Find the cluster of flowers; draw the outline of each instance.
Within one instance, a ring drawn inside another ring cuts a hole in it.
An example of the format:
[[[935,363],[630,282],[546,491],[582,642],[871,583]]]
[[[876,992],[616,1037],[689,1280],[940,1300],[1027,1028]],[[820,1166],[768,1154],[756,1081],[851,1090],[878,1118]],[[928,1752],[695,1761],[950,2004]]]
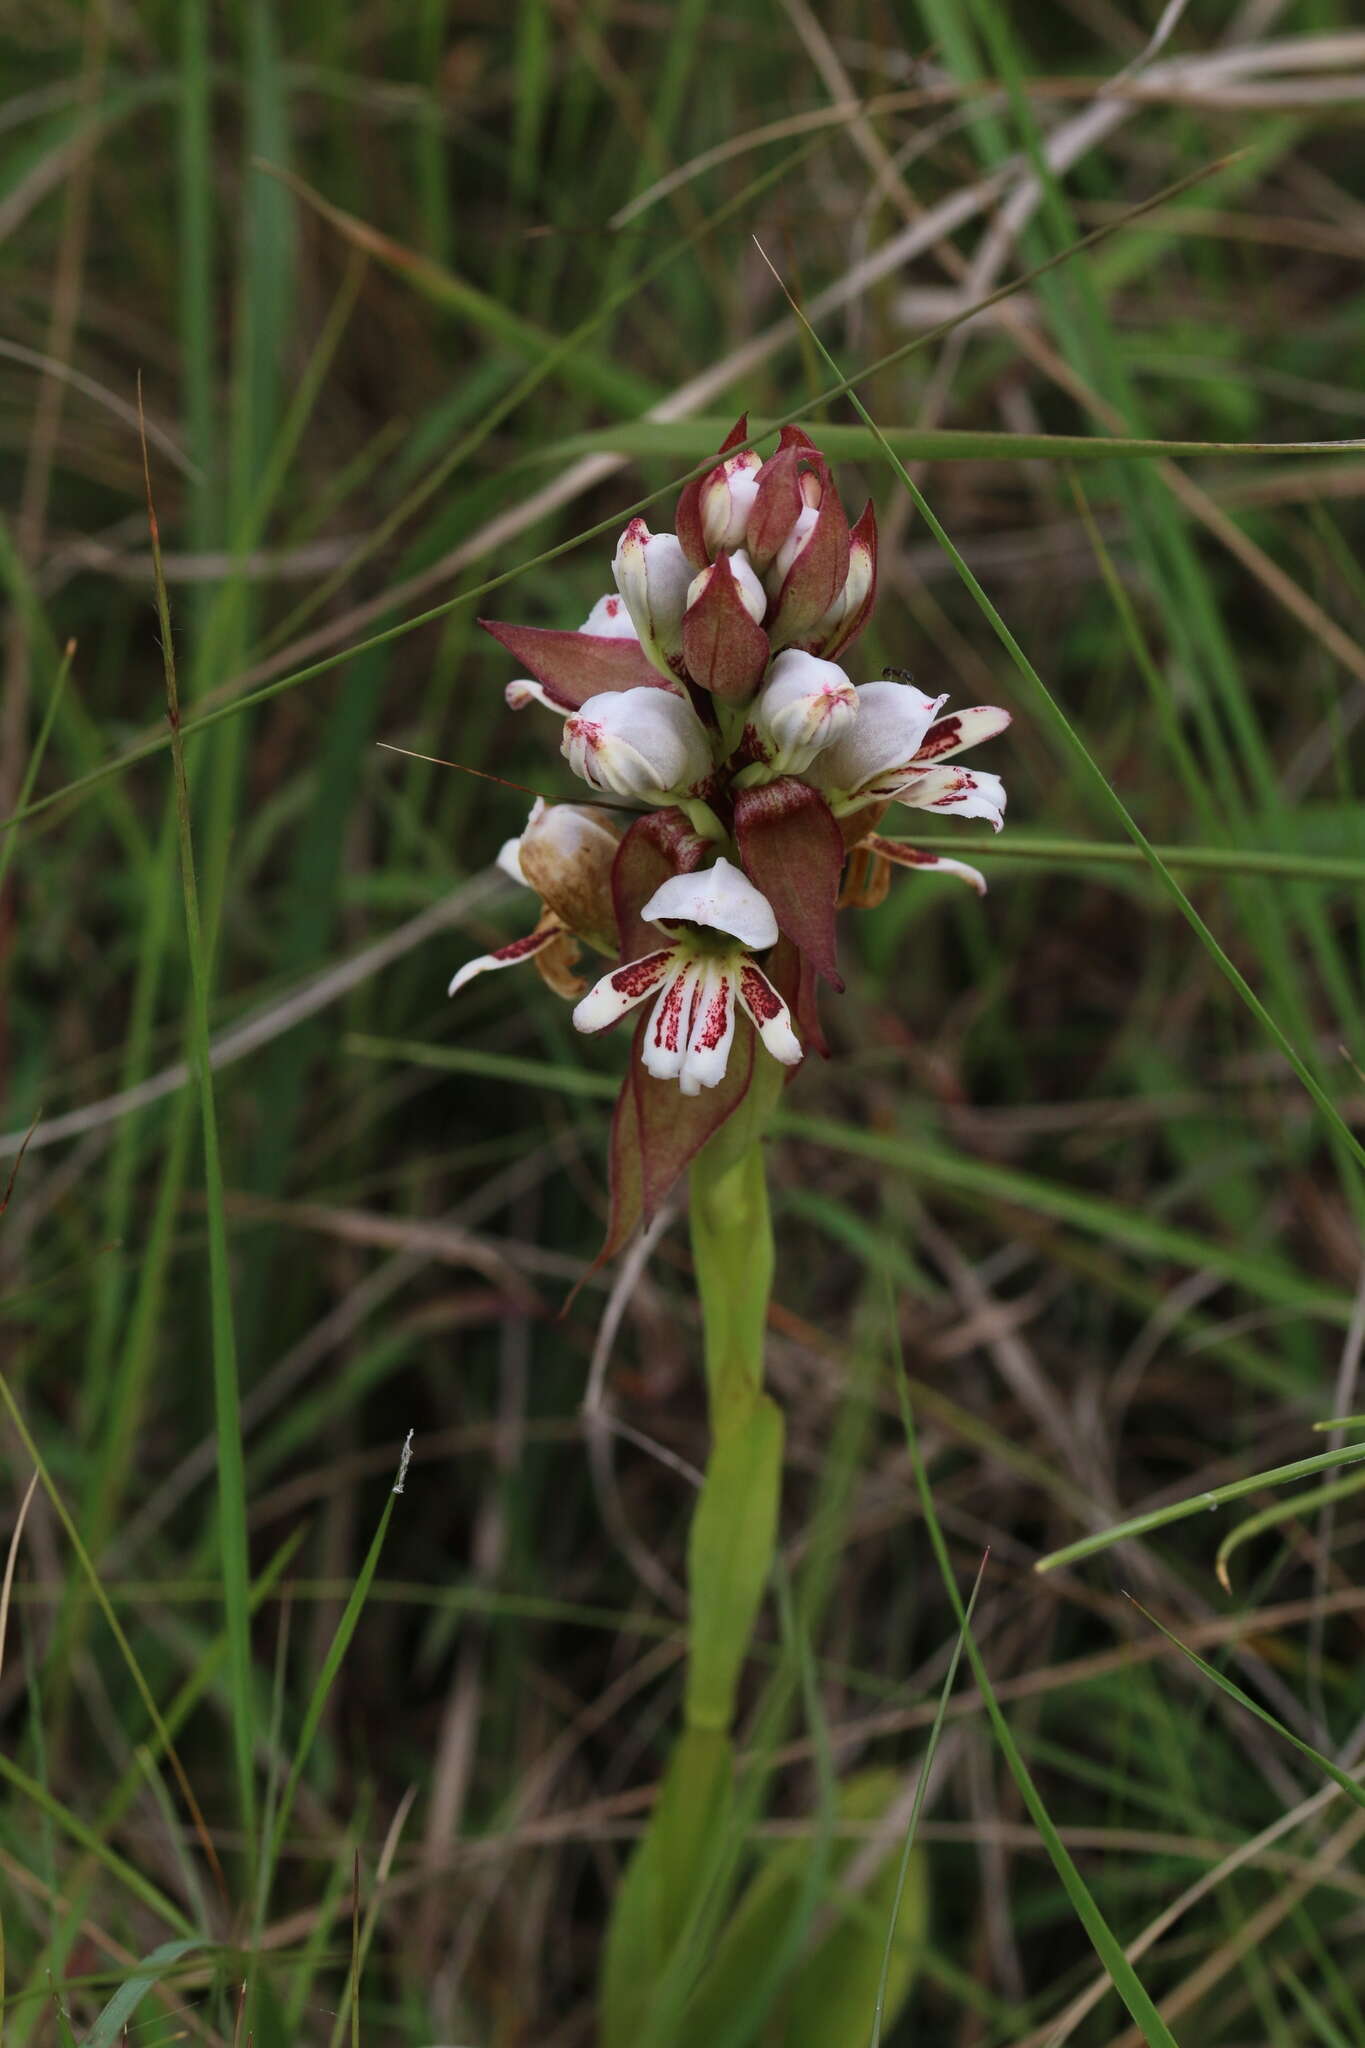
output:
[[[654,1207],[701,1145],[741,1103],[762,1057],[793,1068],[808,1047],[825,1050],[814,1003],[819,978],[837,989],[835,907],[880,901],[893,864],[951,872],[985,891],[975,869],[878,832],[891,804],[1002,823],[1006,795],[998,775],[957,766],[955,756],[1006,728],[1010,714],[990,705],[941,716],[944,703],[894,674],[855,687],[839,662],[869,619],[876,591],[876,527],[870,503],[851,530],[823,458],[804,432],[788,427],[767,461],[745,446],[748,420],[740,419],[711,471],[681,492],[675,533],[652,533],[640,517],[625,527],[612,562],[616,591],[600,599],[577,632],[482,622],[530,674],[506,687],[514,709],[537,703],[563,718],[562,755],[597,796],[592,804],[537,804],[522,835],[504,846],[499,864],[540,898],[542,913],[531,934],[463,966],[450,985],[452,995],[475,975],[532,958],[555,990],[576,999],[574,1025],[595,1033],[652,1000],[617,1112],[613,1153],[613,1244]],[[574,971],[581,942],[620,963],[589,987]]]

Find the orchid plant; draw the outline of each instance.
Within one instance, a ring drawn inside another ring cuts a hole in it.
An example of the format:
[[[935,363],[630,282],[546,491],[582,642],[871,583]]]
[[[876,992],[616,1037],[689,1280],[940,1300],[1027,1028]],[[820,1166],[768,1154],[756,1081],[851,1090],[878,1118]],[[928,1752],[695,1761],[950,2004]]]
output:
[[[751,446],[741,417],[710,471],[682,489],[673,534],[630,520],[614,552],[614,585],[575,632],[483,621],[528,674],[506,686],[512,708],[538,706],[562,719],[561,754],[592,794],[583,803],[537,803],[521,835],[503,846],[498,865],[537,896],[541,912],[527,935],[463,965],[450,984],[452,995],[478,975],[532,960],[587,1034],[636,1015],[634,1047],[613,1120],[607,1258],[656,1213],[689,1167],[692,1243],[703,1325],[712,1445],[689,1546],[690,1646],[683,1734],[669,1767],[655,1819],[627,1876],[609,1935],[604,1993],[605,2048],[638,2032],[640,2000],[674,1951],[702,1878],[703,1815],[724,1813],[739,1675],[774,1557],[782,1451],[781,1414],[763,1389],[763,1338],[774,1261],[760,1138],[781,1086],[811,1050],[827,1054],[816,1005],[820,981],[837,991],[836,910],[881,901],[894,866],[948,873],[985,892],[977,870],[880,830],[893,807],[1004,823],[1005,793],[998,774],[961,766],[957,757],[1010,724],[1006,710],[985,705],[951,713],[898,671],[856,686],[841,664],[871,615],[877,584],[877,533],[870,503],[851,529],[825,460],[805,433],[789,425],[766,461]],[[613,963],[592,979],[582,972],[584,949]]]

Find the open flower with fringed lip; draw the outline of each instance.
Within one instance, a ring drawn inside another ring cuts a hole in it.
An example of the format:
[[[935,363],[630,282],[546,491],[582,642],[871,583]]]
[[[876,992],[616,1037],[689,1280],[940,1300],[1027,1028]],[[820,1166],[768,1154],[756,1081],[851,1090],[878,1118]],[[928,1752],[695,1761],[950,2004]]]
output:
[[[823,458],[805,433],[788,426],[767,461],[745,446],[748,422],[741,418],[710,471],[683,488],[673,535],[631,519],[612,559],[616,590],[599,599],[577,632],[482,622],[529,673],[506,687],[513,709],[537,703],[563,717],[562,755],[607,809],[539,805],[501,863],[540,895],[543,916],[529,935],[462,968],[451,992],[478,973],[534,957],[552,986],[578,997],[574,1025],[593,1033],[646,1006],[613,1130],[613,1210],[607,1250],[616,1248],[760,1079],[769,1092],[810,1046],[825,1052],[814,996],[819,979],[838,989],[835,907],[879,900],[892,864],[937,869],[985,889],[977,870],[878,832],[890,806],[1003,822],[1005,791],[997,774],[961,768],[955,757],[1009,725],[1009,713],[987,705],[949,714],[898,671],[856,687],[841,662],[869,618],[876,592],[876,526],[870,504],[851,528]],[[579,939],[619,961],[585,992],[569,951]]]
[[[673,875],[642,906],[640,917],[667,935],[668,943],[605,974],[576,1006],[572,1020],[579,1031],[596,1032],[608,1028],[652,996],[656,997],[643,1034],[641,1058],[647,1071],[660,1080],[676,1080],[683,1095],[692,1096],[724,1080],[739,1010],[748,1018],[765,1049],[783,1065],[794,1066],[804,1057],[787,1006],[754,957],[776,945],[780,933],[770,904],[723,855],[709,867]]]

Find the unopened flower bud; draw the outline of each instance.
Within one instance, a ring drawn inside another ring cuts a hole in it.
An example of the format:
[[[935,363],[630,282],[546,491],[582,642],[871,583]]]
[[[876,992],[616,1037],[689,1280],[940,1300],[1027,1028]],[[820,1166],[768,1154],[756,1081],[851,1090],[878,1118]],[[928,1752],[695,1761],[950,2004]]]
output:
[[[828,610],[811,630],[808,645],[823,653],[839,652],[854,636],[872,592],[875,574],[875,547],[856,533],[851,539],[848,572],[842,589]]]
[[[561,750],[575,772],[593,787],[656,804],[666,795],[688,793],[704,781],[712,770],[712,751],[706,730],[685,697],[649,686],[595,695],[566,719]]]
[[[632,519],[620,538],[613,562],[613,575],[639,641],[653,665],[666,675],[674,677],[682,646],[682,618],[693,573],[675,534],[651,534],[643,518]]]
[[[858,712],[858,692],[838,665],[791,648],[778,655],[748,716],[772,775],[800,774],[822,750],[847,733]]]
[[[792,565],[814,531],[819,511],[821,492],[820,480],[809,472],[800,477],[802,504],[799,512],[769,567],[765,579],[769,589],[774,595],[779,592]]]
[[[601,637],[628,639],[638,638],[634,624],[624,601],[618,593],[613,592],[598,598],[579,631]]]
[[[767,608],[767,595],[745,552],[740,548],[728,555],[729,566],[745,610],[756,624],[762,624]],[[718,562],[712,562],[693,579],[687,590],[687,609],[698,602],[720,570]]]
[[[754,450],[747,450],[725,460],[703,483],[700,495],[700,512],[702,531],[708,554],[713,557],[723,549],[738,549],[742,544],[756,488],[756,477],[762,460]]]

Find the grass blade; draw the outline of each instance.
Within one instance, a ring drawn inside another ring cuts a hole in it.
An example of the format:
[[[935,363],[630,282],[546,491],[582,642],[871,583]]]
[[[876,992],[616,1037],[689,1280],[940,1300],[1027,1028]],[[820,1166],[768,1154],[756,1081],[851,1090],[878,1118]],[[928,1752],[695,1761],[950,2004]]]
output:
[[[1034,1571],[1044,1573],[1069,1565],[1132,1537],[1143,1535],[1198,1513],[1213,1510],[1227,1502],[1272,1485],[1287,1483],[1338,1466],[1365,1460],[1365,1444],[1316,1455],[1235,1481],[1137,1516],[1050,1553],[1036,1561]]]
[[[250,1633],[250,1579],[247,1534],[245,1475],[227,1227],[210,1050],[210,976],[205,937],[201,927],[176,670],[168,600],[145,436],[142,447],[147,507],[168,707],[187,941],[191,975],[190,1052],[199,1077],[209,1259],[212,1370],[218,1454],[220,1538],[225,1616],[230,1649],[232,1736],[240,1810],[250,1861],[255,1840],[255,1790],[252,1758],[253,1690]]]
[[[1153,1614],[1132,1596],[1127,1595],[1131,1605],[1214,1685],[1315,1764],[1358,1806],[1365,1810],[1365,1788],[1359,1780],[1290,1729],[1273,1714],[1253,1699],[1234,1682],[1186,1645]]]
[[[959,1593],[917,1439],[906,1381],[898,1356],[896,1363],[896,1386],[922,1510],[946,1590],[959,1617],[966,1649],[1001,1751],[1076,1914],[1136,2025],[1150,2048],[1179,2048],[1113,1933],[1052,1822],[1011,1733],[992,1686],[987,1669],[967,1625],[967,1611]]]

